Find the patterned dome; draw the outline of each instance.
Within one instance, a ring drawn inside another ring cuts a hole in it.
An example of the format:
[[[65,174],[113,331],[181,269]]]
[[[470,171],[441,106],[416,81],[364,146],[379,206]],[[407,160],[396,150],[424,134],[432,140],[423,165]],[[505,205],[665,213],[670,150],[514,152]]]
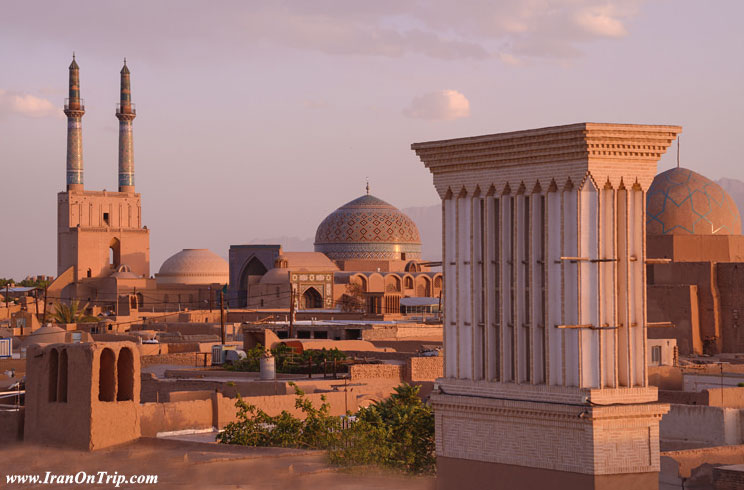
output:
[[[227,284],[229,276],[229,266],[226,260],[207,249],[185,249],[167,259],[162,265],[156,276],[157,284]]]
[[[647,193],[647,233],[659,235],[665,234],[728,235],[741,235],[741,223],[739,210],[730,196],[716,183],[697,173],[685,168],[673,168],[657,175]]]
[[[317,229],[315,240],[315,251],[323,253],[333,260],[363,259],[376,260],[401,260],[420,259],[421,247],[419,232],[414,222],[397,208],[376,197],[369,195],[364,195],[338,208],[324,219]]]

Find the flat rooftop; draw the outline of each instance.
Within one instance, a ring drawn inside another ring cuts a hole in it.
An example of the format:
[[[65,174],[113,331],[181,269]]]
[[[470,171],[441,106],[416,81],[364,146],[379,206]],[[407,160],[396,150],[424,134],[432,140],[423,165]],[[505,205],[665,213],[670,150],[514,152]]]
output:
[[[399,490],[434,490],[435,477],[411,477],[376,469],[340,469],[327,463],[326,452],[278,448],[256,448],[199,442],[203,437],[190,440],[144,438],[132,443],[101,451],[89,452],[20,443],[0,447],[0,478],[5,482],[5,475],[22,474],[38,474],[42,476],[48,471],[56,475],[76,474],[80,470],[92,475],[103,470],[112,476],[116,471],[121,475],[158,474],[158,485],[126,486],[121,488],[200,489],[227,486],[238,489],[254,489],[258,488],[298,490],[324,488]],[[31,488],[27,485],[14,488]],[[114,488],[104,485],[99,488]],[[65,485],[51,485],[61,488]]]

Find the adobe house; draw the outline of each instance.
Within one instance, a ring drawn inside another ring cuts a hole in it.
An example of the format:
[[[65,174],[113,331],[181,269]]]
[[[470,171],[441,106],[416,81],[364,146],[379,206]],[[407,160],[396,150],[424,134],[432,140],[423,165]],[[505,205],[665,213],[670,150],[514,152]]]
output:
[[[29,346],[27,353],[26,399],[24,437],[27,441],[69,446],[84,450],[97,450],[140,438],[139,406],[140,398],[140,359],[136,344],[129,342],[94,343],[54,344],[43,346],[35,345]]]

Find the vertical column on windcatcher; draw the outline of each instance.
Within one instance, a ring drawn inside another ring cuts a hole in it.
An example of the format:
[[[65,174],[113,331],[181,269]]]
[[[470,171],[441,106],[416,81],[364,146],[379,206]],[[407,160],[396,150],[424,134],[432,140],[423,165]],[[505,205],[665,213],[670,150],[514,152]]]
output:
[[[116,116],[119,120],[119,192],[133,193],[135,189],[134,177],[133,139],[132,128],[132,121],[136,116],[136,112],[134,106],[131,101],[130,72],[126,64],[126,58],[121,72],[120,101],[117,107]]]
[[[68,119],[66,173],[67,191],[83,190],[83,164],[82,141],[82,117],[85,113],[84,108],[84,103],[80,96],[79,69],[73,53],[73,60],[69,68],[69,96],[65,103],[64,112]]]

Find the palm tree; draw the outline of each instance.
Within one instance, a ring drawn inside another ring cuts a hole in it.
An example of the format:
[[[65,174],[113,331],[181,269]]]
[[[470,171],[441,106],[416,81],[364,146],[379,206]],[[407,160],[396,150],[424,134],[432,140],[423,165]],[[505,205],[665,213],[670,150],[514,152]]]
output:
[[[65,324],[73,323],[94,322],[100,321],[97,317],[91,316],[86,314],[87,304],[81,306],[78,300],[72,300],[69,304],[63,303],[56,303],[54,306],[54,312],[51,316],[51,320],[56,323]]]

